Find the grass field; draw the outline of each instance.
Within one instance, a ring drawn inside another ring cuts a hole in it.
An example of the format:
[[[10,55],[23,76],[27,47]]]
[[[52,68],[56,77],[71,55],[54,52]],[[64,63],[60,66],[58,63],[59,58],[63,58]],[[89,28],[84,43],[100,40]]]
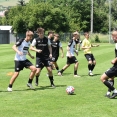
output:
[[[5,7],[12,6],[16,6],[18,4],[18,0],[0,0],[0,5],[4,6]],[[29,0],[24,0],[26,4],[27,2],[28,4]]]
[[[62,77],[57,76],[57,74],[56,70],[53,70],[56,88],[54,89],[48,86],[50,85],[47,75],[46,77],[46,69],[44,68],[41,74],[40,79],[40,83],[38,87],[35,86],[36,90],[35,91],[31,90],[30,90],[26,87],[26,83],[27,83],[30,71],[25,69],[21,72],[19,76],[15,82],[13,86],[13,92],[7,92],[7,88],[9,83],[10,77],[11,76],[7,76],[8,71],[9,72],[13,72],[14,70],[14,64],[13,60],[14,58],[15,52],[11,49],[12,45],[0,45],[0,117],[117,117],[117,100],[115,99],[109,99],[105,97],[104,96],[106,92],[107,88],[101,83],[100,78],[101,74],[106,71],[106,70],[112,66],[110,62],[114,57],[114,45],[112,44],[100,44],[100,47],[93,48],[92,50],[96,59],[97,63],[97,64],[94,71],[95,76],[91,77],[88,76],[87,63],[87,62],[83,54],[83,51],[79,51],[79,56],[77,57],[80,63],[78,72],[81,77],[79,78],[74,78],[73,75],[73,65],[64,72]],[[75,94],[73,95],[67,95],[65,90],[67,86],[68,86],[71,85],[75,87]],[[58,63],[61,69],[65,64],[66,62],[66,57],[62,58],[59,58]],[[64,42],[63,46],[65,54],[66,52],[66,44]],[[35,60],[34,60],[29,59],[34,63],[35,63]],[[117,87],[116,82],[116,78],[115,81],[115,87]],[[36,54],[32,52],[30,52],[34,55]],[[34,81],[33,84],[34,86]]]

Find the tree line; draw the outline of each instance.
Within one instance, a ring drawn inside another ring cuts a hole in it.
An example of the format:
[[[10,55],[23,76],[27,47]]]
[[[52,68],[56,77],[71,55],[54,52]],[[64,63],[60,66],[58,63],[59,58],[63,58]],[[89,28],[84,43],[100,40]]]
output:
[[[19,4],[18,5],[8,9],[5,13],[5,17],[0,17],[0,25],[12,25],[13,27],[13,31],[17,32],[18,33],[22,33],[29,29],[34,31],[38,28],[36,27],[44,27],[46,31],[47,30],[53,30],[56,32],[71,32],[75,30],[77,30],[81,32],[90,31],[91,13],[91,0],[30,0],[28,4],[27,3],[26,5],[24,0],[18,0]],[[109,0],[94,0],[93,9],[93,32],[103,33],[107,33],[108,32],[109,22]],[[111,0],[111,16],[112,28],[115,28],[117,25],[117,10],[116,5],[117,7],[117,1],[115,0]]]

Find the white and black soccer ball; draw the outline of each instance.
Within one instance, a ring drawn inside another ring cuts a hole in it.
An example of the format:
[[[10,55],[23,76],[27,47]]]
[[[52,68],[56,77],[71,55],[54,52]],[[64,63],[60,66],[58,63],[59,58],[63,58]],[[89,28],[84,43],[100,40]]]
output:
[[[74,93],[75,88],[72,86],[68,86],[66,89],[67,94],[71,95],[72,94]]]

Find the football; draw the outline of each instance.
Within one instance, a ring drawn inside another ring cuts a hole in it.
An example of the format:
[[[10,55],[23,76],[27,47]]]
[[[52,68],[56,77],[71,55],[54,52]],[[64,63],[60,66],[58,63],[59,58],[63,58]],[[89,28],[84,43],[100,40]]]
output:
[[[72,95],[74,92],[75,88],[72,86],[68,86],[66,89],[67,94]]]

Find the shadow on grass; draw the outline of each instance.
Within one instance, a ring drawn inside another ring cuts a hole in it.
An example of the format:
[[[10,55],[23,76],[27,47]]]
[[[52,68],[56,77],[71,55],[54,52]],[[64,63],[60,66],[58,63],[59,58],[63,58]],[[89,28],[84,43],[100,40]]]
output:
[[[56,89],[58,87],[66,87],[68,85],[56,85],[56,87],[55,88],[50,86],[40,86],[36,88],[35,89],[35,90],[39,90],[52,89]]]
[[[88,74],[86,75],[81,75],[81,78],[83,76],[87,76],[91,77],[96,76],[100,76],[102,74],[93,74],[93,76],[89,76]]]

